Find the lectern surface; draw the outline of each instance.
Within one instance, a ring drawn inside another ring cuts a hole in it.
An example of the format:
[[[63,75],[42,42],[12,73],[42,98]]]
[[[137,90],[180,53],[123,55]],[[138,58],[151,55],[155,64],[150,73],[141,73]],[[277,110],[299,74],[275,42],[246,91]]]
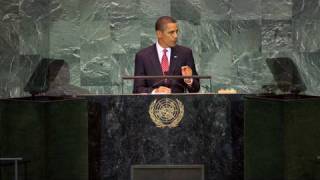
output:
[[[100,96],[93,96],[87,97],[89,102],[93,108],[89,112],[94,115],[88,120],[93,123],[99,113],[101,125],[92,123],[92,126],[100,128],[94,132],[101,132],[100,135],[95,135],[91,140],[96,148],[101,148],[94,159],[99,161],[91,162],[91,164],[100,164],[90,172],[99,172],[102,179],[115,180],[127,180],[131,178],[130,169],[135,165],[189,165],[200,164],[204,165],[205,180],[243,179],[243,159],[242,134],[243,122],[242,116],[243,110],[242,99],[243,95],[229,95],[200,94],[196,95],[164,95],[148,96],[144,95]]]

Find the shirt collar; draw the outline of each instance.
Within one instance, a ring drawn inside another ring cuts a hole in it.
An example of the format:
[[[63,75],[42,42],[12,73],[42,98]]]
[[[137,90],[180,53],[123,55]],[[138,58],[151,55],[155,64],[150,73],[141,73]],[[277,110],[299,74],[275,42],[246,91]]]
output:
[[[163,53],[163,49],[166,49],[162,47],[161,46],[158,41],[156,43],[156,47],[159,53]],[[171,52],[171,48],[166,48],[167,50],[167,52]]]

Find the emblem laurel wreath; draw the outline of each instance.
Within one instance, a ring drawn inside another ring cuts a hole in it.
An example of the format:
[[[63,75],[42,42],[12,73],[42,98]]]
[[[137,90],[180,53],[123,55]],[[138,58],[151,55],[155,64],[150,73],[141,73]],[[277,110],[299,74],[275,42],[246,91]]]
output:
[[[184,114],[184,106],[181,101],[177,99],[173,100],[169,98],[165,98],[158,100],[156,99],[150,104],[149,109],[149,113],[150,117],[157,127],[162,128],[168,127],[169,128],[174,128],[178,126],[182,119]]]

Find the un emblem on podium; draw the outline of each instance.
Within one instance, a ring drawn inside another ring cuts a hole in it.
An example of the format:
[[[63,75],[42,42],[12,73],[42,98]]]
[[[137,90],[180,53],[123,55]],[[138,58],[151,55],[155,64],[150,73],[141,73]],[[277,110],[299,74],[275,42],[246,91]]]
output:
[[[184,106],[181,101],[177,99],[173,100],[169,98],[163,98],[161,99],[156,99],[150,104],[149,109],[149,113],[150,117],[157,127],[162,128],[168,127],[170,128],[174,128],[178,126],[183,117],[184,113]]]

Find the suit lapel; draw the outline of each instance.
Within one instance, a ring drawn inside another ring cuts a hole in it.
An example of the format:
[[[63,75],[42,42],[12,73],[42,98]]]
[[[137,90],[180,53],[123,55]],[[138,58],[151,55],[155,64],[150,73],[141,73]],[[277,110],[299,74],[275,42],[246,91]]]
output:
[[[178,62],[178,58],[176,50],[176,48],[174,47],[172,48],[171,49],[170,63],[169,70],[169,75],[173,75],[174,73],[175,68]]]
[[[164,74],[162,72],[162,70],[159,58],[157,51],[156,44],[154,44],[153,48],[153,52],[152,50],[153,54],[151,56],[152,65],[154,70],[155,70],[156,75],[160,75]]]

